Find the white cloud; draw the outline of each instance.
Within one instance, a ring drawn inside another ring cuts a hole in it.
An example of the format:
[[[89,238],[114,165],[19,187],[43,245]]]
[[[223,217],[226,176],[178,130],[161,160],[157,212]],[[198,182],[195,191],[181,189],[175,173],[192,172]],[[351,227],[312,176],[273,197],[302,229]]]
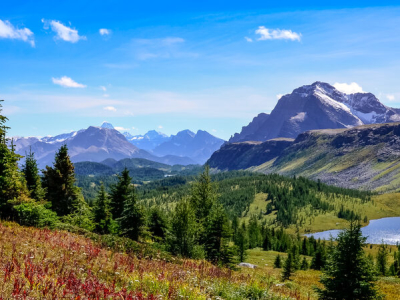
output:
[[[263,26],[259,26],[259,27],[255,32],[255,33],[260,35],[261,36],[257,39],[260,40],[266,40],[283,39],[295,41],[295,40],[300,41],[302,35],[299,33],[294,32],[290,30],[273,29],[269,29]]]
[[[158,128],[161,129],[164,127],[160,125],[159,124]]]
[[[281,97],[285,95],[283,94],[280,94],[276,95],[276,97],[279,101]]]
[[[18,29],[13,26],[9,21],[4,21],[0,20],[0,38],[16,39],[24,41],[30,43],[33,48],[35,45],[34,39],[33,37],[33,33],[30,29],[26,28]]]
[[[107,106],[103,108],[103,109],[107,111],[111,111],[116,112],[117,110],[115,107],[111,106]]]
[[[103,35],[101,36],[106,35],[107,35],[111,34],[111,30],[103,28],[99,30],[100,35]]]
[[[64,76],[60,78],[52,78],[53,83],[64,87],[75,88],[85,88],[86,86],[87,85],[80,84],[76,82],[70,78],[66,76]]]
[[[111,95],[107,94],[103,94],[104,95],[102,96],[107,98]]]
[[[210,130],[215,133],[216,132],[218,131],[215,129]]]
[[[104,91],[107,91],[107,88],[104,86],[100,86],[100,89]]]
[[[80,40],[86,40],[86,36],[81,36],[79,35],[77,30],[71,28],[64,25],[60,22],[55,20],[50,20],[50,21],[42,19],[42,21],[44,24],[44,28],[47,29],[51,26],[51,30],[57,34],[56,39],[61,39],[68,42],[75,43],[79,41]]]
[[[248,37],[244,37],[247,42],[253,42],[253,39]]]
[[[355,82],[353,82],[349,84],[345,83],[335,83],[333,86],[338,90],[344,93],[348,94],[361,93],[365,93],[360,85],[359,85]]]
[[[395,96],[391,94],[387,94],[389,95],[386,95],[386,98],[390,101],[394,101],[395,100]]]
[[[127,128],[121,127],[116,126],[116,127],[113,128],[119,131],[128,131],[131,129]]]

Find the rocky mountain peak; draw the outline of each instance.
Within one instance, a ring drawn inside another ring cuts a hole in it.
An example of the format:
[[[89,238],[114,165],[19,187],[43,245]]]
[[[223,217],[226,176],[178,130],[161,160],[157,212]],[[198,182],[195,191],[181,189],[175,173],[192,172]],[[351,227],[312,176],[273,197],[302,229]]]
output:
[[[368,124],[393,122],[400,121],[400,109],[391,108],[384,105],[371,93],[361,93],[347,94],[340,91],[328,83],[318,81],[309,85],[305,85],[296,89],[290,94],[282,96],[273,110],[270,115],[258,115],[249,125],[242,128],[242,132],[233,136],[229,142],[252,141],[264,141],[278,137],[295,138],[299,134],[309,130],[324,129],[347,128]]]
[[[103,128],[110,129],[114,129],[114,126],[110,123],[106,121],[104,121],[101,125],[100,127]]]

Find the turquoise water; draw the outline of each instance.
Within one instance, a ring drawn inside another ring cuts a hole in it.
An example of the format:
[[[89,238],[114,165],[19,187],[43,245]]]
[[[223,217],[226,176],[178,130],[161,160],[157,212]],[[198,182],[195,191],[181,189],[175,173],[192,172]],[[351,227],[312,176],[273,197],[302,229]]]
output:
[[[374,244],[381,244],[383,239],[385,244],[390,244],[395,245],[396,243],[400,243],[400,217],[393,217],[389,218],[385,218],[376,220],[371,220],[368,226],[362,228],[363,236],[367,236],[367,243]],[[322,239],[329,240],[331,235],[335,239],[340,231],[341,230],[329,230],[325,231],[311,234],[306,234],[307,237],[313,236],[317,239],[321,238]]]

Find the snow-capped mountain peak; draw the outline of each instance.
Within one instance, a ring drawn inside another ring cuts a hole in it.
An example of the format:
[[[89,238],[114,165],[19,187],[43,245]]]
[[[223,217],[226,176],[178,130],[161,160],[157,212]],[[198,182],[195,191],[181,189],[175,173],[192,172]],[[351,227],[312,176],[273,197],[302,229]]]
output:
[[[276,106],[269,115],[264,114],[254,119],[252,123],[242,128],[242,133],[234,135],[229,142],[251,141],[252,140],[263,141],[274,138],[281,137],[295,138],[299,134],[305,131],[319,129],[348,128],[365,124],[384,123],[400,121],[400,109],[393,108],[385,106],[371,93],[361,93],[347,94],[340,91],[330,84],[318,81],[310,85],[305,85],[296,89],[290,94],[285,95],[280,98]]]
[[[103,128],[110,129],[114,129],[114,126],[110,123],[106,121],[104,121],[101,125],[100,127]]]

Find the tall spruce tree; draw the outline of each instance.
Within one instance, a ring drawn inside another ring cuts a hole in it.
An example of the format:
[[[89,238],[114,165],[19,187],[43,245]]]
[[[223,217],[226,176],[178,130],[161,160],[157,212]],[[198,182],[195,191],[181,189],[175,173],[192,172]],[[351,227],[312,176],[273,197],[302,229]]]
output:
[[[105,190],[104,184],[102,183],[99,191],[97,197],[93,211],[94,215],[95,229],[97,233],[104,234],[108,234],[112,232],[113,223],[111,211],[110,206],[110,201],[108,196]]]
[[[157,207],[153,207],[150,211],[148,225],[149,232],[151,233],[153,240],[157,240],[161,241],[164,240],[168,231],[168,227],[166,217],[162,211],[158,208]]]
[[[289,253],[287,258],[284,263],[282,274],[282,281],[290,280],[290,278],[293,274],[295,270],[294,266],[293,265],[293,258],[291,253]]]
[[[244,262],[247,256],[246,250],[248,249],[248,237],[245,223],[243,222],[239,228],[235,239],[235,244],[237,247],[238,259],[242,262]]]
[[[46,166],[46,168],[43,172],[43,187],[46,188],[46,197],[52,204],[52,209],[60,216],[64,216],[73,213],[77,207],[79,207],[82,200],[82,196],[78,187],[75,186],[75,177],[74,166],[71,161],[68,151],[67,145],[63,145],[55,155],[55,161],[53,167]]]
[[[355,299],[378,299],[379,297],[375,284],[375,273],[374,268],[371,262],[366,256],[363,249],[365,245],[366,238],[362,236],[361,225],[355,221],[351,221],[349,228],[339,233],[337,240],[337,246],[332,248],[328,255],[328,259],[322,275],[320,281],[324,285],[325,289],[315,288],[319,295],[320,299],[336,299],[340,300]]]
[[[281,256],[278,254],[275,259],[274,264],[274,268],[281,268],[282,266]]]
[[[172,217],[171,226],[171,235],[169,241],[169,246],[172,253],[185,257],[189,257],[193,254],[194,247],[196,244],[196,229],[197,225],[193,208],[190,204],[186,199],[182,199],[176,206],[175,210]]]
[[[29,191],[31,198],[37,200],[35,201],[40,201],[44,199],[45,193],[44,189],[42,188],[41,179],[39,175],[39,171],[36,160],[33,153],[30,148],[29,153],[26,153],[25,159],[25,163],[22,168],[22,171],[24,175],[27,187]]]
[[[222,262],[222,257],[226,258],[227,253],[223,253],[226,251],[230,251],[229,244],[231,233],[228,219],[225,212],[223,208],[220,204],[214,204],[211,211],[207,221],[207,226],[205,234],[206,236],[205,248],[207,256],[207,259],[215,263]]]
[[[131,183],[132,179],[129,175],[129,169],[125,168],[118,177],[118,182],[111,187],[110,199],[111,197],[111,211],[115,220],[121,217],[125,207],[125,203],[129,197],[131,197],[132,192],[132,188],[133,188]]]
[[[207,225],[207,219],[213,206],[216,201],[217,197],[215,184],[212,183],[211,178],[209,172],[209,167],[210,166],[206,165],[203,173],[201,173],[197,181],[193,184],[190,199],[190,203],[194,211],[195,217],[198,224],[198,240],[202,245],[205,241],[205,232]]]
[[[379,248],[376,260],[376,264],[378,272],[380,275],[385,276],[387,273],[387,266],[388,254],[389,254],[387,245],[383,243],[379,246]]]
[[[122,235],[127,237],[135,241],[138,241],[140,236],[143,231],[145,223],[145,214],[143,208],[138,204],[136,192],[134,187],[132,186],[128,195],[124,203],[123,210],[121,214],[121,217],[116,220],[119,222],[121,233]]]
[[[11,142],[11,150],[7,144],[6,133],[9,128],[5,124],[8,119],[5,116],[1,115],[2,109],[1,102],[4,100],[0,100],[0,216],[3,218],[7,218],[12,216],[13,212],[12,208],[14,204],[20,203],[28,199],[29,192],[26,187],[26,184],[20,171],[18,168],[18,163],[21,157],[14,152],[13,142]]]
[[[253,214],[250,218],[248,226],[249,246],[250,249],[260,246],[261,242],[261,236],[260,227],[258,223],[257,216]]]

